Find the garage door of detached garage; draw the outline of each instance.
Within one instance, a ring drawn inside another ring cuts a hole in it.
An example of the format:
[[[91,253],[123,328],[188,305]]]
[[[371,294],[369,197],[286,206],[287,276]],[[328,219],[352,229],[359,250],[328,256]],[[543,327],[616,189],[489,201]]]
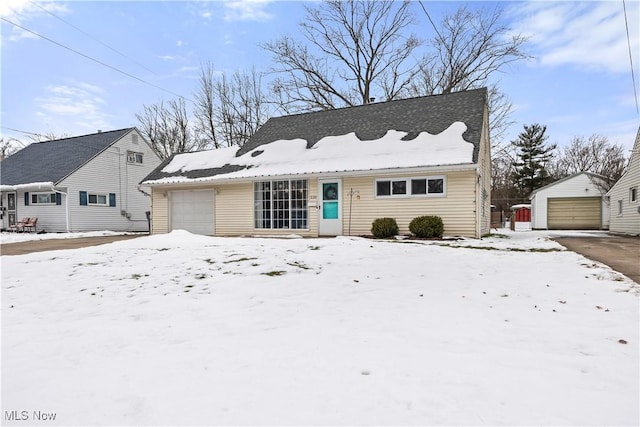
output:
[[[601,197],[575,198],[548,198],[548,211],[547,220],[549,229],[600,229],[602,221],[601,218]]]
[[[192,191],[173,191],[170,193],[171,203],[170,217],[171,225],[171,230],[176,230],[180,229],[188,231],[195,234],[214,235],[214,191],[208,190],[196,190]]]

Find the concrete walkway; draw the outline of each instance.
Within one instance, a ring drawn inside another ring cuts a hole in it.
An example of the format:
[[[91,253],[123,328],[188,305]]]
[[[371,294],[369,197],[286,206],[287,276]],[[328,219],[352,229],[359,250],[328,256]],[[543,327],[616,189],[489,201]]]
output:
[[[553,240],[564,246],[568,249],[581,254],[588,258],[602,263],[623,274],[640,285],[640,237],[629,237],[604,234],[600,236],[578,237],[573,236],[569,237],[554,237]]]
[[[0,244],[0,255],[20,255],[35,252],[70,249],[74,249],[91,246],[99,245],[146,236],[148,234],[139,234],[135,235],[120,235],[76,238],[36,240],[23,242],[4,244]]]

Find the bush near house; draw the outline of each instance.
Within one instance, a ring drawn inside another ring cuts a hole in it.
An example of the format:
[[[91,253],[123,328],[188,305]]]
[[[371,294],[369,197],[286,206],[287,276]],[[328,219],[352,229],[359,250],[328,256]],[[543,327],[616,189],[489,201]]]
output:
[[[414,236],[421,238],[432,238],[436,237],[439,238],[443,236],[444,228],[442,218],[438,216],[422,216],[414,218],[410,223],[409,229]]]
[[[393,218],[379,218],[373,221],[371,231],[373,235],[377,238],[387,238],[392,237],[398,234],[399,228],[395,219]]]

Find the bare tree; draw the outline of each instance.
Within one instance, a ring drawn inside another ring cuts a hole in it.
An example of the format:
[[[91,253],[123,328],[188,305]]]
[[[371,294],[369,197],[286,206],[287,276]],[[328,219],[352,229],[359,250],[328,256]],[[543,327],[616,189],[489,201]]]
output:
[[[26,145],[19,140],[15,138],[9,137],[8,138],[2,137],[0,140],[0,161],[20,150],[22,148]]]
[[[424,94],[447,93],[485,86],[490,76],[504,69],[508,64],[530,57],[521,50],[527,38],[519,34],[509,35],[511,30],[502,21],[503,10],[498,7],[492,10],[484,8],[472,12],[465,6],[461,6],[454,14],[445,16],[437,28],[434,24],[435,36],[427,43],[432,49],[423,59],[420,65],[420,73],[413,86],[414,91]]]
[[[603,192],[608,191],[623,174],[626,162],[623,146],[610,143],[606,137],[594,134],[587,139],[581,136],[574,137],[569,145],[562,148],[558,154],[558,158],[554,166],[554,172],[557,178],[571,175],[579,172],[586,171],[600,175],[604,178],[595,183]]]
[[[28,144],[32,143],[36,143],[56,140],[61,139],[68,138],[72,136],[71,134],[65,132],[58,134],[52,131],[48,131],[42,134],[35,133],[31,133],[27,136],[30,141]]]
[[[20,150],[30,144],[72,137],[70,134],[66,133],[57,134],[51,131],[48,131],[42,134],[38,133],[26,133],[26,140],[22,140],[12,137],[5,138],[5,137],[0,138],[0,161]]]
[[[306,19],[299,25],[306,43],[287,36],[262,46],[273,55],[274,63],[278,64],[274,71],[283,75],[272,83],[272,89],[285,111],[328,109],[369,103],[377,88],[389,99],[395,98],[408,85],[415,70],[415,64],[406,63],[420,42],[413,34],[404,34],[407,28],[416,22],[410,11],[410,2],[337,0],[330,0],[317,7],[306,6]]]
[[[194,114],[196,131],[203,137],[210,140],[215,149],[222,147],[217,136],[216,107],[215,86],[215,74],[213,64],[208,62],[201,66],[201,70],[199,80],[199,89],[195,96]]]
[[[221,144],[228,146],[236,145],[241,146],[266,122],[270,115],[267,99],[262,90],[262,82],[260,74],[254,68],[248,73],[236,71],[231,77],[223,74],[214,84],[212,89],[218,104],[214,112],[215,122],[219,125],[216,129],[217,139]]]
[[[420,69],[408,90],[409,96],[421,96],[459,91],[489,86],[489,103],[491,138],[498,150],[502,142],[507,128],[513,123],[509,118],[512,111],[512,105],[508,98],[500,90],[497,84],[489,84],[490,78],[505,69],[511,63],[529,58],[521,49],[528,38],[518,34],[510,35],[511,30],[503,22],[501,8],[490,9],[486,8],[471,11],[465,6],[460,6],[454,14],[444,16],[439,24],[434,24],[425,7],[424,11],[433,27],[435,34],[428,42],[429,50],[420,63]]]
[[[135,115],[141,126],[140,131],[151,143],[152,147],[162,159],[166,159],[173,154],[199,150],[207,147],[207,141],[197,137],[190,128],[185,102],[183,98],[172,100],[165,104],[164,101],[148,106],[144,105],[144,113]]]

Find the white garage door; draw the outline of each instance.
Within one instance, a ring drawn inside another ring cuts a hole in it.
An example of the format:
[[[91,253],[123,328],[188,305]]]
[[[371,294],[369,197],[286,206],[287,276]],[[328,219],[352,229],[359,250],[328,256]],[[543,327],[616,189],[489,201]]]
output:
[[[196,191],[174,191],[170,193],[171,201],[171,230],[176,230],[180,229],[188,231],[195,234],[214,235],[214,192],[210,190],[198,190]]]
[[[601,199],[598,197],[586,197],[584,198],[558,198],[548,199],[548,229],[597,229],[601,228]]]

